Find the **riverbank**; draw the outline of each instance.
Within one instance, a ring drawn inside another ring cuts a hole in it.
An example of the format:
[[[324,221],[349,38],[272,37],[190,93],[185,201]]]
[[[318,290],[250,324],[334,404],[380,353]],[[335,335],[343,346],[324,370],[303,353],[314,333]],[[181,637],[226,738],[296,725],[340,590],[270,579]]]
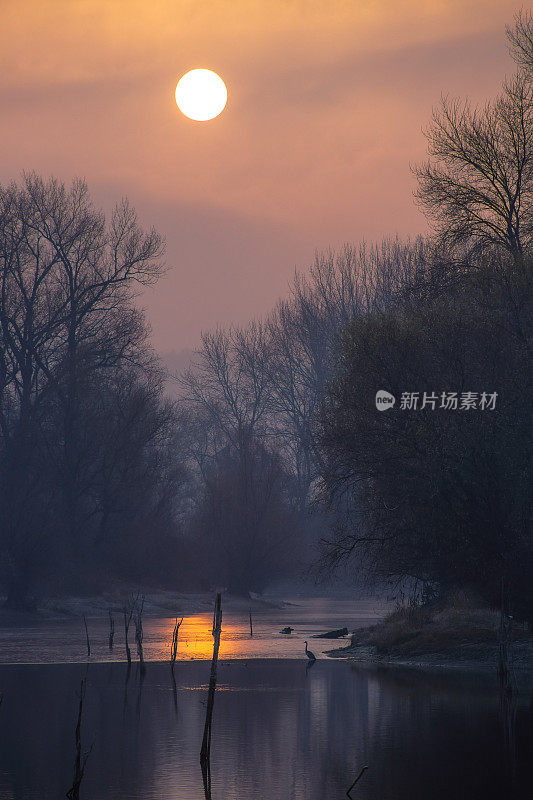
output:
[[[325,654],[332,658],[350,660],[354,662],[424,667],[440,667],[462,669],[496,669],[498,664],[500,615],[491,609],[471,607],[467,603],[445,607],[421,607],[397,609],[375,625],[354,630],[348,646],[328,650]],[[509,665],[510,669],[533,670],[533,637],[524,625],[507,620],[508,636]]]
[[[96,596],[79,597],[69,596],[45,599],[36,604],[33,610],[16,611],[3,607],[4,598],[0,598],[0,625],[16,625],[35,622],[40,620],[57,621],[79,618],[84,615],[88,618],[108,618],[109,612],[120,615],[133,593],[125,591],[112,593],[106,593]],[[148,617],[164,618],[213,612],[214,592],[182,593],[165,590],[160,592],[148,592],[144,594],[143,616]],[[250,610],[260,611],[266,609],[283,609],[292,603],[276,598],[253,597],[247,598],[224,594],[224,608],[231,613],[248,614]]]

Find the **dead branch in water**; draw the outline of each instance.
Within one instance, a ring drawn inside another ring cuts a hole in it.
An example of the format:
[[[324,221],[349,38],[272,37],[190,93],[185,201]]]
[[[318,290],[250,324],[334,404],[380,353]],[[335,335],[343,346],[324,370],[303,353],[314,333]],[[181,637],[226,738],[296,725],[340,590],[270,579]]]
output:
[[[83,620],[85,628],[86,638],[87,653],[87,657],[90,658],[91,654],[90,640],[88,631],[87,622],[85,614],[83,614]]]
[[[143,594],[134,615],[134,622],[136,631],[135,636],[137,647],[137,651],[140,664],[140,673],[142,678],[146,673],[146,666],[144,661],[143,642],[143,633],[142,616],[145,597]]]
[[[364,766],[349,789],[347,790],[346,795],[351,798],[351,792],[360,779],[364,773],[368,768],[368,766]]]
[[[123,608],[125,638],[125,646],[128,665],[131,665],[131,653],[129,645],[129,627],[139,599],[139,592],[136,596],[132,594]]]
[[[171,668],[173,671],[177,655],[177,650],[179,629],[183,621],[184,617],[182,617],[178,624],[177,616],[175,622],[172,638],[171,650],[171,654],[170,659]]]
[[[123,613],[124,615],[125,642],[126,653],[128,665],[131,665],[131,652],[129,646],[128,637],[129,631],[129,627],[131,620],[131,613],[128,618],[125,609]]]
[[[83,714],[83,707],[86,689],[86,678],[81,680],[80,689],[77,722],[75,732],[76,755],[75,760],[73,782],[71,788],[67,791],[66,796],[69,800],[79,800],[79,793],[81,784],[83,779],[88,758],[92,750],[92,744],[88,752],[82,755],[81,730],[81,726]]]
[[[109,650],[112,651],[114,642],[115,624],[114,618],[112,614],[110,608],[108,612],[109,614],[110,629],[109,638],[109,643],[108,641]]]
[[[215,693],[217,681],[217,672],[218,656],[220,641],[222,621],[221,594],[217,592],[214,612],[212,633],[214,637],[214,648],[212,661],[205,722],[203,738],[200,756],[200,760],[206,800],[211,800],[211,780],[210,757],[212,718]]]

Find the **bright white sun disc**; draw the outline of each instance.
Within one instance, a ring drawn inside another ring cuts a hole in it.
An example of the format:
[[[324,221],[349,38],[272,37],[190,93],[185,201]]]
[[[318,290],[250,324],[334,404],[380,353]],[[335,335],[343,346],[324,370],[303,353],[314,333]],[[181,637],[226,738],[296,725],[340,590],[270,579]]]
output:
[[[227,102],[227,89],[225,84],[218,74],[208,69],[193,69],[183,75],[178,82],[175,92],[176,103],[181,112],[190,119],[198,121],[206,121],[217,117],[223,110]]]

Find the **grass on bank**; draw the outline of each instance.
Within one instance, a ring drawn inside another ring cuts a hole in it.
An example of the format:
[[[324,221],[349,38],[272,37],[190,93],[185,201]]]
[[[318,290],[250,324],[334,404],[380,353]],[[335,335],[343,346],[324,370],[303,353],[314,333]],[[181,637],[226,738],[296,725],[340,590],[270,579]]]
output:
[[[419,657],[429,654],[449,652],[465,645],[477,645],[496,646],[499,640],[500,612],[483,606],[462,593],[458,593],[443,603],[419,606],[397,608],[376,625],[354,631],[349,649],[370,648],[380,657],[395,659]],[[509,622],[509,634],[513,641],[525,640],[530,637],[523,625]]]

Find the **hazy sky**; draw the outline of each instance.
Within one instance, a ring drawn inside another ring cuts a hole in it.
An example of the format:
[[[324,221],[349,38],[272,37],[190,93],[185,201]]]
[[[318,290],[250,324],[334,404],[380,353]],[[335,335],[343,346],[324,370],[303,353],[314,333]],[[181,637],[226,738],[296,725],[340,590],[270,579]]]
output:
[[[152,325],[154,344],[164,352],[196,345],[201,331],[218,323],[241,322],[267,311],[285,290],[295,267],[304,269],[317,249],[397,233],[403,236],[423,231],[426,223],[412,202],[413,181],[408,166],[424,157],[426,144],[421,131],[441,93],[467,95],[480,102],[494,95],[503,76],[512,72],[504,30],[521,4],[503,0],[131,0],[0,0],[0,180],[7,181],[29,168],[67,180],[84,175],[96,201],[106,207],[127,194],[146,225],[154,224],[167,239],[169,274],[141,299]],[[192,122],[180,114],[173,99],[176,82],[185,71],[197,67],[212,68],[224,78],[229,90],[228,106],[220,117],[207,123]]]

